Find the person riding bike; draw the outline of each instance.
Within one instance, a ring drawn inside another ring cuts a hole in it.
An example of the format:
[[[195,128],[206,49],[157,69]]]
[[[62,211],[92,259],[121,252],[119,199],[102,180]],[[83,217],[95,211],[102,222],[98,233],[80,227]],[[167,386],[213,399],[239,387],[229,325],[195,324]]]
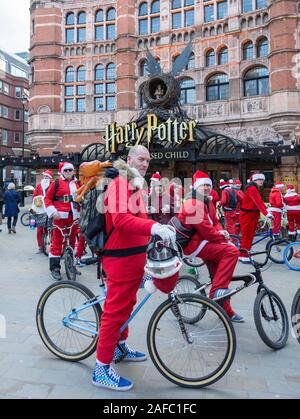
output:
[[[231,234],[238,234],[238,228],[236,224],[239,222],[239,215],[237,214],[237,210],[238,204],[240,200],[239,196],[237,192],[233,187],[233,183],[228,182],[220,181],[220,186],[222,190],[222,194],[221,199],[217,206],[223,207],[225,217],[226,225],[226,230]]]
[[[283,190],[285,185],[283,183],[279,182],[272,188],[272,189],[269,196],[269,200],[270,206],[268,210],[271,211],[272,214],[274,218],[273,229],[273,231],[275,238],[278,238],[281,230],[282,214],[284,206],[282,191]]]

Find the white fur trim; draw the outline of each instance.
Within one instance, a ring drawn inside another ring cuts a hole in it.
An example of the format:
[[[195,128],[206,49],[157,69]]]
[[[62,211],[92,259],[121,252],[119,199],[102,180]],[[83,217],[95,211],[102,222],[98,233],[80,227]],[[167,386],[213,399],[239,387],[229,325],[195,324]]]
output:
[[[54,206],[50,206],[46,208],[46,211],[49,218],[55,216],[53,215],[57,214],[57,211],[55,207]]]
[[[260,174],[255,174],[252,176],[252,180],[254,181],[261,180],[265,180],[265,178],[264,174],[258,173]]]
[[[75,169],[72,163],[67,163],[64,165],[63,166],[61,170],[62,170],[62,174],[66,169],[71,169],[75,170]]]
[[[279,183],[275,185],[276,186],[274,187],[279,189],[280,188],[284,188],[285,185],[283,183]]]
[[[286,208],[287,211],[300,211],[300,205],[291,206],[287,205]]]
[[[282,209],[274,207],[270,207],[269,206],[268,211],[276,212],[277,213],[281,213],[282,211]]]
[[[197,256],[209,242],[207,240],[203,240],[199,245],[195,251],[191,254],[189,255],[184,255],[189,258],[193,258]]]
[[[194,189],[196,189],[201,185],[207,185],[205,184],[212,186],[212,182],[210,178],[201,178],[197,180],[194,184]]]

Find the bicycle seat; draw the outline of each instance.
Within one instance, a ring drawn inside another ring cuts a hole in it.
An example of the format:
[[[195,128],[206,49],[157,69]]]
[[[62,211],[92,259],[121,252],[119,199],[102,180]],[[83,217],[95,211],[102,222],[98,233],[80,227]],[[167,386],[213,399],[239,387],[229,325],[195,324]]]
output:
[[[252,274],[248,274],[244,275],[239,275],[233,276],[231,281],[233,282],[237,282],[241,281],[245,282],[245,284],[247,287],[255,283],[256,281],[256,277]]]

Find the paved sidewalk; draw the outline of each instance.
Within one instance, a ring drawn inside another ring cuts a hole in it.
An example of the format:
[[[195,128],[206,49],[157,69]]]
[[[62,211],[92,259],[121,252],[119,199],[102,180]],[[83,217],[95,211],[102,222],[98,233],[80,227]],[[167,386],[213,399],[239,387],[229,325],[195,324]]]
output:
[[[116,393],[96,388],[91,385],[91,372],[94,365],[94,357],[77,364],[63,362],[53,356],[43,345],[38,335],[35,324],[35,308],[40,295],[52,282],[48,272],[48,261],[45,256],[36,254],[35,232],[18,224],[16,235],[8,235],[4,224],[0,236],[0,314],[6,318],[7,335],[5,339],[0,339],[0,398],[93,398],[110,399],[118,398],[129,399],[167,399],[171,398],[194,399],[233,398],[300,398],[300,346],[291,335],[287,347],[277,352],[270,350],[260,339],[255,329],[252,312],[255,295],[255,287],[238,294],[233,301],[235,309],[245,317],[247,323],[235,326],[237,337],[237,352],[235,360],[230,370],[224,378],[209,388],[202,390],[192,390],[180,388],[165,380],[157,371],[150,360],[143,363],[118,365],[117,370],[135,382],[134,390],[124,393]],[[264,275],[267,285],[281,296],[289,313],[292,300],[296,291],[300,286],[300,276],[298,272],[291,272],[285,266],[273,265]],[[154,310],[165,297],[157,292],[132,324],[129,344],[147,352],[146,341],[146,332],[148,321]],[[81,281],[97,293],[97,282],[95,278],[95,266],[82,269]],[[247,266],[238,266],[238,273],[247,272]]]

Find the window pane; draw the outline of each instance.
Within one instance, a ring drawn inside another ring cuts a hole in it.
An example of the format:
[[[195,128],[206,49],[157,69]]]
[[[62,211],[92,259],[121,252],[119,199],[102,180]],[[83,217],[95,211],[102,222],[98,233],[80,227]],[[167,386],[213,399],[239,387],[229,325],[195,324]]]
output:
[[[172,9],[174,9],[181,8],[181,4],[182,0],[172,0]]]
[[[218,3],[217,4],[217,18],[219,19],[223,19],[227,17],[228,13],[228,8],[227,1],[223,1]]]
[[[142,3],[139,8],[139,16],[146,16],[148,13],[148,7],[147,3]]]
[[[148,34],[148,19],[141,19],[143,20],[139,20],[139,34],[142,35]]]
[[[228,62],[228,50],[229,49],[225,48],[223,49],[222,49],[219,55],[219,64],[222,65],[227,64]]]
[[[74,82],[74,69],[71,67],[67,69],[66,72],[66,81],[67,83],[71,83]]]
[[[15,143],[19,143],[20,141],[20,133],[15,133],[14,140]]]
[[[160,1],[158,0],[156,0],[152,2],[151,7],[151,13],[159,13],[160,11]]]
[[[181,28],[182,24],[181,26],[181,11],[180,13],[176,13],[172,14],[172,28],[175,29]]]
[[[113,64],[109,64],[107,67],[107,80],[114,80],[116,76],[115,71],[115,65]]]
[[[204,21],[206,22],[210,22],[214,20],[214,5],[204,6]]]
[[[77,112],[85,112],[85,99],[77,99],[76,104],[76,108]]]
[[[195,67],[195,55],[192,53],[190,56],[189,61],[187,67],[188,70],[196,68]]]
[[[66,25],[74,25],[74,15],[73,13],[69,13],[68,15],[67,13],[66,20]]]
[[[94,99],[95,111],[102,111],[104,110],[103,103],[103,97],[98,97]]]
[[[195,25],[194,24],[194,10],[189,10],[185,12],[185,25],[186,27],[191,26]]]
[[[194,5],[194,0],[184,0],[184,6],[189,6]]]
[[[85,95],[85,85],[79,85],[81,86],[77,86],[77,96],[81,96]]]
[[[265,8],[266,8],[268,4],[267,5],[267,0],[256,0],[256,9]]]
[[[151,33],[159,32],[160,30],[160,17],[154,17],[156,18],[151,18]]]
[[[107,83],[106,86],[106,93],[109,94],[115,93],[115,83]]]
[[[104,20],[104,15],[103,10],[98,10],[95,17],[95,22],[103,22]]]
[[[74,43],[74,29],[66,29],[66,43]]]
[[[22,88],[20,87],[16,87],[15,90],[15,96],[19,98],[21,97]]]
[[[219,89],[219,100],[227,100],[229,97],[229,84],[224,84],[226,85],[221,85]]]
[[[242,0],[242,12],[248,12],[252,11],[252,0]]]
[[[260,57],[267,57],[269,52],[268,43],[267,39],[259,42],[257,50],[257,56]]]
[[[267,78],[263,78],[258,80],[258,93],[261,95],[268,95],[269,93],[269,79]]]
[[[84,12],[82,12],[78,14],[77,23],[80,24],[85,24],[86,22],[86,13]]]
[[[4,129],[2,129],[2,143],[3,145],[7,145],[8,143],[8,131]]]
[[[74,86],[66,86],[65,89],[65,96],[73,96],[74,94]]]
[[[95,89],[94,87],[95,93],[95,94],[100,95],[98,94],[102,94],[104,93],[103,84],[95,84]]]
[[[77,42],[85,42],[86,40],[86,28],[78,28],[77,31]]]
[[[244,95],[247,97],[251,96],[255,96],[258,94],[257,89],[257,85],[256,80],[245,80],[244,85]]]
[[[85,73],[85,67],[81,66],[83,67],[79,67],[77,71],[77,81],[80,82],[85,81],[86,74]]]
[[[104,40],[104,26],[96,26],[95,29],[95,40]]]
[[[104,66],[100,65],[98,65],[97,67],[96,65],[95,72],[95,78],[96,82],[98,80],[104,80]]]
[[[142,77],[148,75],[149,75],[148,67],[147,65],[147,61],[144,61],[140,63],[140,76]]]
[[[109,24],[111,25],[107,25],[107,40],[111,40],[115,39],[115,24]]]
[[[213,101],[218,100],[218,86],[208,86],[207,89],[207,101]]]
[[[245,44],[243,48],[243,59],[245,60],[249,60],[253,58],[253,45],[250,41],[250,43]]]
[[[72,99],[66,99],[65,102],[65,112],[73,112],[74,108],[74,103]]]
[[[212,51],[208,53],[206,59],[206,66],[209,67],[214,66],[215,64],[215,55],[214,51]]]
[[[108,11],[107,16],[107,21],[110,21],[115,20],[116,16],[116,13],[114,8],[112,8]]]
[[[15,110],[15,120],[20,120],[21,114],[20,115],[20,110]]]
[[[106,100],[106,110],[110,111],[111,110],[115,110],[115,97],[113,96],[111,97],[107,97]]]

